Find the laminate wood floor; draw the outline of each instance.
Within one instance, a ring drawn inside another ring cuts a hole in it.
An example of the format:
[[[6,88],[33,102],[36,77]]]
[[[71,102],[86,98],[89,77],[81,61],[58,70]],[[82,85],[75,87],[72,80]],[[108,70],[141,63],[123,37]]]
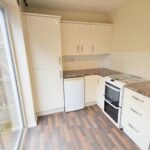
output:
[[[139,150],[139,148],[121,131],[115,127],[113,123],[108,120],[108,119],[97,105],[87,107],[83,110],[67,113],[63,112],[50,115],[42,117],[39,117],[38,122],[38,126],[35,128],[29,129],[26,138],[24,150]]]

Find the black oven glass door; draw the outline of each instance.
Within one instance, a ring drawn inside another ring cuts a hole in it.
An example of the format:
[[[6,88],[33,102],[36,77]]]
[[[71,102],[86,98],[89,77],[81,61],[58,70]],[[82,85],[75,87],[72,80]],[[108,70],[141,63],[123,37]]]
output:
[[[118,107],[119,107],[120,93],[120,89],[106,82],[105,87],[105,99],[115,106]]]
[[[119,108],[117,109],[115,108],[110,104],[106,101],[105,100],[104,106],[104,110],[117,124],[118,122]]]

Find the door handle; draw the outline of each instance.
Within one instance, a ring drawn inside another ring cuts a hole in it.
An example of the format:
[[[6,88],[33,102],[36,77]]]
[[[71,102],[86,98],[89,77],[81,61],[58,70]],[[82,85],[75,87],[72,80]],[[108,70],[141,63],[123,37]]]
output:
[[[62,71],[60,71],[60,78],[62,78]]]
[[[60,56],[59,58],[59,65],[61,66],[62,65],[61,58]]]
[[[135,109],[131,108],[130,109],[131,111],[140,116],[142,116],[142,113],[137,112]]]
[[[92,54],[94,51],[94,45],[92,45]]]
[[[81,45],[81,52],[82,54],[84,47],[83,49],[83,45]]]
[[[133,98],[137,101],[143,103],[144,103],[144,100],[142,100],[134,96],[131,97]]]
[[[138,133],[139,133],[139,130],[138,130],[133,126],[129,123],[128,126],[133,130]]]
[[[77,53],[81,52],[80,51],[80,48],[78,44],[77,46]]]

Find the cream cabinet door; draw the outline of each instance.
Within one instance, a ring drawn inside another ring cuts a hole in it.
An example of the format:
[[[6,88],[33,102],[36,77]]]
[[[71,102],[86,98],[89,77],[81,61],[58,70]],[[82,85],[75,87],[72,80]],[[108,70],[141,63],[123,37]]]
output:
[[[110,52],[111,40],[112,30],[112,26],[110,25],[91,25],[92,30],[91,28],[92,45],[92,48],[93,54],[106,54]]]
[[[28,51],[30,56],[31,62],[32,74],[31,74],[33,85],[34,97],[36,109],[36,112],[40,114],[44,114],[50,111],[53,111],[57,109],[63,109],[64,107],[63,94],[63,81],[61,75],[62,70],[61,49],[61,43],[60,38],[61,40],[60,31],[60,19],[58,18],[52,18],[49,16],[44,16],[25,14],[25,19],[27,35],[28,47]]]
[[[99,76],[98,75],[98,79],[96,80],[98,80],[97,93],[97,103],[99,107],[103,110],[104,110],[104,98],[105,86],[105,82],[103,77]]]
[[[91,29],[90,25],[86,24],[80,24],[80,55],[88,55],[92,54],[92,50],[91,37]]]
[[[39,16],[25,15],[26,22],[26,26],[29,46],[29,49],[31,57],[32,68],[35,69],[46,69],[52,67],[58,67],[59,65],[59,54],[61,49],[60,36],[60,26],[59,19],[57,18],[43,17]]]
[[[62,49],[62,54],[65,55],[79,55],[80,48],[79,37],[79,24],[71,23],[61,23],[61,33]]]
[[[35,98],[36,112],[39,113],[45,112],[57,109],[61,109],[64,108],[63,93],[63,81],[60,77],[60,74],[57,68],[55,69],[49,69],[37,70],[33,70],[33,81]]]
[[[97,96],[97,80],[98,76],[96,75],[92,75],[90,76],[85,76],[85,101],[86,105],[92,104],[92,103],[96,102]]]

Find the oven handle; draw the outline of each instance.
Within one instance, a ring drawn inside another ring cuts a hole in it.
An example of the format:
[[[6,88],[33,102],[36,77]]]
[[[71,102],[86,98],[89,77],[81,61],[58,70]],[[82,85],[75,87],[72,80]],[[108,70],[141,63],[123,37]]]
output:
[[[117,109],[119,109],[119,107],[117,107],[112,104],[107,100],[106,99],[104,100],[114,108]]]
[[[115,88],[111,86],[106,83],[105,86],[106,86],[118,92],[120,92],[120,90]]]

